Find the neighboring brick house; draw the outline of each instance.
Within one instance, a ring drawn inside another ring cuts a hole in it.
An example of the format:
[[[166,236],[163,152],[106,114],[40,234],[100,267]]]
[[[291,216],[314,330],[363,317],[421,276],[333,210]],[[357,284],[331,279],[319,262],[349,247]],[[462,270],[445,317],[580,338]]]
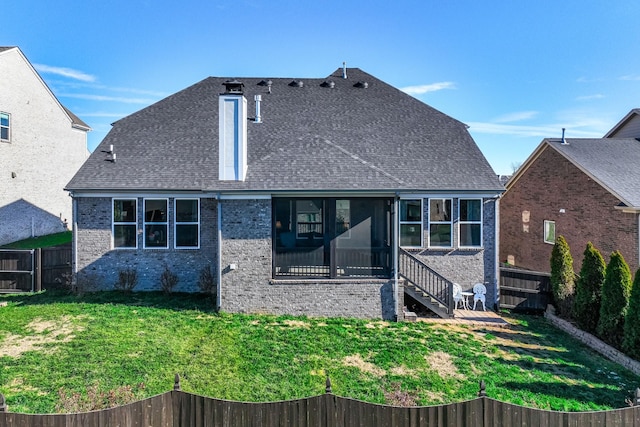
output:
[[[71,221],[71,200],[64,190],[66,184],[88,157],[87,142],[88,126],[60,103],[29,62],[18,47],[0,47],[0,137],[0,245],[30,237],[49,234],[66,230]]]
[[[640,175],[640,143],[636,138],[640,137],[638,110],[633,110],[603,138],[592,139],[572,138],[545,139],[509,181],[500,202],[500,261],[511,263],[518,267],[546,272],[550,271],[550,257],[555,236],[562,235],[568,242],[574,261],[574,270],[579,271],[587,242],[591,242],[599,249],[607,262],[612,251],[620,250],[633,272],[639,267]]]
[[[348,316],[391,319],[401,318],[404,297],[399,258],[425,269],[418,259],[432,267],[431,277],[441,285],[437,292],[445,305],[452,280],[469,289],[476,282],[488,283],[488,306],[494,306],[497,296],[496,200],[504,189],[463,124],[358,69],[343,68],[322,79],[244,78],[239,81],[210,77],[119,121],[67,186],[74,200],[74,272],[78,283],[112,289],[121,270],[136,269],[139,279],[137,290],[159,290],[159,276],[166,267],[180,277],[176,291],[198,291],[198,277],[203,268],[213,271],[217,280],[217,301],[222,311],[326,316]]]

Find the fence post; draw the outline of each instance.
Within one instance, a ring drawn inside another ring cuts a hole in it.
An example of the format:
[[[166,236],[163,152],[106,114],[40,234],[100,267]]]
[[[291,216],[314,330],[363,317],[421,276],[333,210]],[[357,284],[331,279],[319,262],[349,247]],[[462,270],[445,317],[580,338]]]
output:
[[[484,380],[481,380],[479,384],[479,388],[478,397],[486,397],[486,386]]]
[[[332,387],[330,379],[331,378],[327,375],[326,379],[326,383],[325,392],[329,394],[332,393]]]
[[[34,291],[39,293],[42,289],[42,248],[37,248],[35,252],[34,266],[35,270],[35,287]]]
[[[174,385],[173,390],[176,391],[181,391],[180,378],[179,374],[176,373],[175,376],[174,381]]]
[[[6,404],[6,401],[4,396],[1,392],[0,394],[0,412],[7,412],[8,408]]]

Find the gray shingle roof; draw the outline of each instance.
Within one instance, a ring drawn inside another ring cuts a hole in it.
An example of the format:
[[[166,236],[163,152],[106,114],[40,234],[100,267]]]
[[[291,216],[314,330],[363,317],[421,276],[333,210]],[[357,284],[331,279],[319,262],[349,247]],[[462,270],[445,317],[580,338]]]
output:
[[[640,207],[640,161],[640,143],[637,139],[625,138],[578,139],[567,139],[568,144],[563,145],[560,139],[546,139],[545,142],[555,149],[617,197],[625,204],[630,207]]]
[[[254,117],[254,94],[262,94],[262,123],[248,122],[248,170],[245,182],[218,181],[218,97],[227,78],[208,78],[114,123],[113,128],[67,186],[68,190],[137,190],[277,191],[320,190],[503,191],[502,185],[462,123],[440,112],[359,69],[349,68],[348,79],[342,79],[342,68],[323,79],[301,79],[303,87],[291,86],[292,78],[272,78],[271,93],[267,93],[267,87],[259,85],[263,78],[240,78],[248,104],[248,117]],[[109,162],[104,151],[112,144],[117,156],[116,163]],[[358,88],[357,82],[368,82],[368,88]],[[330,80],[336,85],[332,88],[322,84]]]

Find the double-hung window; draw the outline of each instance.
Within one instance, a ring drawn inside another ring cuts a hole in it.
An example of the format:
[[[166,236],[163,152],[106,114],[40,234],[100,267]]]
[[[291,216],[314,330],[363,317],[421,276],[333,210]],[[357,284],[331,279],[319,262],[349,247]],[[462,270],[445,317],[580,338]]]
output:
[[[199,230],[200,226],[199,209],[199,199],[175,199],[175,248],[191,248],[195,249],[199,247]]]
[[[0,112],[0,141],[7,142],[11,141],[10,140],[10,116],[8,113]]]
[[[137,199],[113,199],[113,248],[137,248]]]
[[[400,215],[399,219],[400,227],[400,246],[407,247],[422,247],[422,199],[405,199],[400,201]]]
[[[167,212],[168,204],[168,199],[144,199],[144,248],[168,248],[168,216]]]
[[[482,199],[460,199],[459,203],[459,247],[482,247]]]
[[[452,234],[452,199],[429,199],[429,247],[453,247]]]

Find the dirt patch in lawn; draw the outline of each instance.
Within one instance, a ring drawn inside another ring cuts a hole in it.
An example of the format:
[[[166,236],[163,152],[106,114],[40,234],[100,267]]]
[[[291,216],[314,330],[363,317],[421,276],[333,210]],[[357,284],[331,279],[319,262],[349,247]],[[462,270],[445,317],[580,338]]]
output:
[[[437,372],[442,378],[454,378],[461,379],[465,377],[457,371],[458,370],[454,363],[450,354],[443,352],[435,352],[425,356],[427,362],[433,371]]]
[[[382,369],[371,363],[363,359],[361,355],[356,354],[349,356],[345,357],[342,362],[344,366],[351,366],[357,368],[363,372],[371,374],[380,377],[384,376],[386,372]]]
[[[75,337],[74,334],[84,329],[83,327],[72,323],[73,316],[64,316],[59,319],[53,320],[45,320],[38,318],[31,321],[25,328],[33,333],[28,335],[9,334],[0,340],[0,356],[17,357],[28,351],[41,351],[46,344],[69,342]],[[78,316],[76,319],[82,317]]]

